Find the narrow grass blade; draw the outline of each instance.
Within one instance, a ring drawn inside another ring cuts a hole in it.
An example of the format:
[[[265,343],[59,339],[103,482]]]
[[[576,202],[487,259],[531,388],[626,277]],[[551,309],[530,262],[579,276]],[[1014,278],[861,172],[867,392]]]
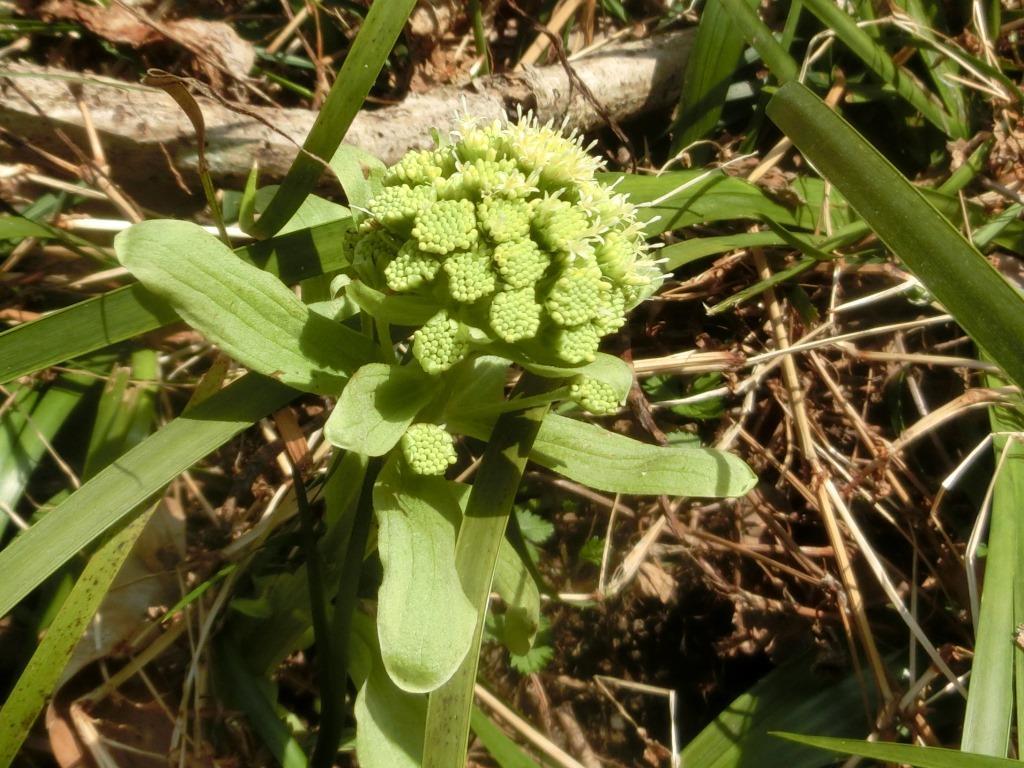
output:
[[[671,151],[675,153],[710,134],[718,122],[734,74],[741,62],[744,40],[732,19],[726,5],[719,0],[709,0],[703,9],[692,49],[685,68],[677,116],[672,127],[674,134]]]
[[[670,272],[680,267],[709,256],[755,246],[776,246],[785,244],[781,237],[772,232],[755,232],[711,237],[695,238],[667,246],[658,252],[658,256],[667,260],[664,265],[665,272]]]
[[[758,16],[755,8],[744,0],[719,0],[726,9],[737,30],[757,52],[780,84],[796,79],[799,74],[799,66],[786,50],[775,38],[772,32]]]
[[[869,34],[859,27],[854,19],[829,0],[804,0],[805,6],[842,40],[845,45],[899,95],[946,135],[955,138],[967,138],[967,127],[949,114],[938,100],[906,69],[894,63],[889,53]]]
[[[296,391],[265,377],[248,374],[160,430],[99,473],[0,552],[0,572],[6,575],[0,583],[0,616],[6,615],[22,599],[79,551],[125,517],[176,476],[254,422],[294,398]]]
[[[452,678],[428,697],[423,759],[423,768],[459,768],[465,764],[470,720],[482,632],[496,559],[531,446],[536,438],[548,407],[544,405],[517,413],[505,414],[499,418],[486,449],[474,483],[456,545],[456,565],[464,592],[478,612],[474,636],[467,655]],[[521,381],[522,395],[538,394],[561,383],[556,380],[537,379],[527,375]]]
[[[321,753],[329,757],[328,764],[333,761],[343,732],[345,707],[349,675],[355,677],[355,668],[353,636],[360,581],[368,539],[374,516],[373,511],[372,489],[380,467],[380,461],[365,462],[359,457],[359,462],[366,470],[349,535],[344,550],[336,553],[342,560],[336,568],[338,572],[335,582],[333,612],[327,644],[327,651],[333,657],[331,689],[321,691],[323,720],[318,737],[313,761],[318,760]],[[327,720],[327,712],[334,710],[337,715],[332,722]],[[329,563],[326,569],[329,573],[332,567]]]
[[[258,237],[268,237],[276,233],[289,219],[312,189],[336,151],[387,58],[414,5],[416,0],[375,0],[361,27],[307,138],[276,194],[261,217],[254,223],[253,234]]]
[[[992,479],[991,516],[980,613],[977,619],[977,629],[970,685],[961,746],[966,751],[1001,757],[1006,756],[1011,737],[1015,695],[1024,685],[1022,652],[1012,640],[1017,626],[1024,621],[1024,594],[1021,589],[1024,572],[1020,558],[1024,534],[1020,525],[1020,512],[1024,505],[1024,402],[1018,397],[1019,409],[991,408],[990,413],[996,473]],[[987,383],[991,386],[1006,385],[1000,377],[988,376]],[[1018,703],[1017,720],[1024,716]]]
[[[6,768],[11,764],[35,720],[51,695],[86,626],[93,616],[152,513],[152,506],[146,513],[137,517],[114,535],[93,554],[79,579],[65,600],[0,711],[0,768]]]
[[[783,226],[812,231],[825,230],[822,213],[825,186],[817,179],[799,179],[792,184],[792,193],[801,201],[791,205],[779,202],[771,198],[755,185],[743,179],[728,176],[719,171],[679,171],[653,176],[602,174],[602,181],[610,183],[621,177],[615,191],[628,194],[632,203],[641,205],[638,217],[647,224],[645,231],[651,235],[703,223],[744,219],[759,221],[768,218]],[[830,221],[835,229],[851,223],[851,212],[846,202],[833,193],[829,205]]]
[[[767,734],[770,729],[801,728],[832,736],[854,736],[869,732],[870,724],[864,719],[861,687],[853,674],[839,682],[829,684],[810,670],[809,659],[798,659],[771,672],[748,691],[734,700],[702,731],[689,742],[680,754],[682,765],[697,768],[748,768],[754,764],[759,768],[819,768],[831,762],[812,751],[774,739]]]
[[[901,744],[869,742],[845,739],[809,736],[787,733],[777,733],[780,737],[799,743],[834,752],[865,757],[888,763],[907,764],[921,768],[1019,768],[1020,764],[1018,761],[975,754],[948,749]]]
[[[0,334],[0,384],[172,323],[180,319],[168,303],[139,284],[134,284],[56,311],[34,321],[17,326]],[[341,268],[347,263],[342,237],[350,225],[346,220],[327,224],[236,249],[235,254],[241,259],[280,277],[283,282],[290,284]]]
[[[540,764],[531,758],[478,708],[474,707],[471,714],[471,728],[500,768],[540,768]]]
[[[969,123],[965,88],[948,77],[960,75],[960,67],[954,60],[925,45],[919,52],[935,89],[948,112],[958,124],[967,128]],[[927,0],[897,0],[896,5],[900,6],[917,25],[918,32],[929,41],[936,42],[936,33],[932,30],[948,28],[944,21],[942,3]]]
[[[156,381],[158,373],[156,353],[148,348],[133,353],[130,367],[115,367],[100,399],[81,478],[87,480],[150,434],[155,421]]]
[[[1015,383],[1024,385],[1024,299],[923,195],[847,123],[805,87],[793,81],[781,87],[767,107],[768,114],[824,176],[829,179],[886,244],[904,262],[982,348],[993,357]]]
[[[287,727],[278,716],[274,704],[268,696],[269,682],[255,676],[242,664],[242,653],[222,636],[215,641],[216,652],[212,666],[217,680],[220,694],[229,704],[236,707],[245,713],[253,727],[282,768],[308,768],[308,760],[301,747]]]
[[[13,387],[11,395],[14,399],[0,418],[0,501],[6,509],[14,509],[22,497],[29,480],[50,443],[74,409],[96,381],[90,377],[65,374],[48,386],[40,384]],[[0,510],[0,534],[5,530],[9,517]]]

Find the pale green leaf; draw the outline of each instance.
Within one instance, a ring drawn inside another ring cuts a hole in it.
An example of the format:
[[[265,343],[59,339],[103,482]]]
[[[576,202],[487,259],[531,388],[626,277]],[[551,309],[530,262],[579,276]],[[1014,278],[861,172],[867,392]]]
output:
[[[535,581],[519,556],[507,539],[503,539],[500,546],[494,572],[492,589],[502,598],[506,611],[493,617],[500,628],[501,640],[512,653],[523,654],[528,652],[538,631],[540,611],[540,596]]]
[[[427,697],[421,694],[411,694],[398,688],[391,679],[378,658],[356,698],[355,713],[357,723],[356,749],[360,764],[366,768],[422,768],[423,739]]]
[[[477,614],[463,591],[455,565],[455,544],[461,517],[458,501],[443,478],[424,477],[401,471],[401,463],[393,458],[382,471],[374,488],[374,507],[378,522],[378,546],[384,574],[378,597],[378,632],[384,665],[395,684],[404,690],[416,693],[434,690],[452,676],[469,649]]]
[[[311,311],[276,277],[238,259],[228,247],[196,225],[180,221],[146,221],[127,229],[115,238],[115,249],[120,260],[145,286],[170,303],[186,322],[204,333],[232,357],[256,371],[303,390],[336,395],[347,376],[374,356],[371,342],[366,337]]]
[[[441,380],[426,374],[417,366],[403,366],[374,363],[361,367],[347,383],[335,408],[327,420],[324,435],[336,447],[370,456],[383,456],[395,446],[418,413],[437,393]]]
[[[698,497],[737,497],[746,494],[756,483],[756,476],[742,460],[731,454],[718,450],[649,445],[619,434],[612,433],[596,425],[550,414],[544,420],[530,459],[571,479],[598,490],[639,495],[672,495]]]

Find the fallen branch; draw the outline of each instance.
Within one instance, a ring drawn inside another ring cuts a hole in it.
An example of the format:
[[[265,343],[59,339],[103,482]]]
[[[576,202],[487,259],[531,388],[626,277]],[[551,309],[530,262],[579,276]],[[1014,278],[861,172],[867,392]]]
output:
[[[80,88],[81,97],[111,161],[113,178],[143,201],[168,195],[175,187],[171,163],[188,185],[198,187],[196,142],[192,126],[174,102],[160,90],[100,77],[16,64],[0,70],[0,124],[3,128],[0,158],[9,162],[40,163],[35,147],[66,157],[70,152],[57,136],[59,128],[81,146],[87,146],[83,115],[70,89]],[[436,127],[445,133],[464,104],[469,113],[488,119],[515,113],[517,106],[534,110],[542,120],[567,121],[569,125],[585,132],[599,127],[604,120],[577,88],[571,88],[564,67],[555,65],[512,74],[478,78],[465,88],[446,87],[426,94],[410,94],[404,103],[358,114],[345,140],[391,163],[411,148],[426,146],[424,127]],[[651,111],[670,107],[678,97],[683,69],[693,36],[687,31],[641,41],[610,45],[572,63],[572,67],[612,118],[621,122]],[[206,121],[207,158],[212,176],[222,185],[241,187],[255,157],[259,161],[262,183],[283,177],[316,116],[308,110],[253,107],[238,108],[196,94]]]

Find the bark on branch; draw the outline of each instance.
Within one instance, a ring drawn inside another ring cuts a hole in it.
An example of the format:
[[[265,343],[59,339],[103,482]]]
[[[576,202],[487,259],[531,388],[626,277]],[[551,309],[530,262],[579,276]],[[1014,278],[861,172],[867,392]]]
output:
[[[189,186],[196,184],[196,142],[191,125],[172,99],[160,90],[57,70],[11,65],[0,72],[0,125],[8,142],[0,142],[0,159],[19,162],[39,162],[18,138],[68,158],[69,152],[56,136],[59,127],[83,148],[87,147],[82,114],[70,89],[79,87],[90,117],[104,144],[116,180],[145,201],[154,191],[167,196],[174,186],[169,159]],[[568,124],[585,132],[597,128],[605,121],[577,87],[572,87],[563,67],[554,65],[514,74],[481,77],[465,88],[443,88],[427,94],[412,94],[401,104],[358,114],[345,139],[390,163],[411,148],[430,146],[430,127],[446,132],[464,101],[469,113],[487,118],[514,114],[518,105],[535,111],[542,120],[568,118]],[[651,111],[670,107],[677,99],[692,34],[682,32],[606,47],[572,63],[573,69],[613,118],[621,122]],[[245,107],[245,114],[207,97],[197,96],[206,121],[207,157],[212,174],[219,184],[240,187],[255,157],[259,160],[262,183],[283,177],[316,116],[308,110]]]

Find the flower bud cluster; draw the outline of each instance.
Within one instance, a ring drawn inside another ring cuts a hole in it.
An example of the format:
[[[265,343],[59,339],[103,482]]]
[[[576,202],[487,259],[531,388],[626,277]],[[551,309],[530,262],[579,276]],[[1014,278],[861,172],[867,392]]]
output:
[[[633,204],[594,178],[602,163],[583,147],[581,138],[562,133],[527,116],[516,123],[498,121],[482,126],[467,117],[452,135],[450,142],[436,148],[411,152],[385,172],[383,189],[374,197],[352,245],[352,276],[384,290],[430,298],[439,313],[414,334],[413,352],[426,372],[444,372],[470,352],[473,343],[488,339],[516,345],[529,355],[573,366],[594,360],[601,338],[622,326],[626,312],[649,295],[659,286],[663,275],[650,256]]]

